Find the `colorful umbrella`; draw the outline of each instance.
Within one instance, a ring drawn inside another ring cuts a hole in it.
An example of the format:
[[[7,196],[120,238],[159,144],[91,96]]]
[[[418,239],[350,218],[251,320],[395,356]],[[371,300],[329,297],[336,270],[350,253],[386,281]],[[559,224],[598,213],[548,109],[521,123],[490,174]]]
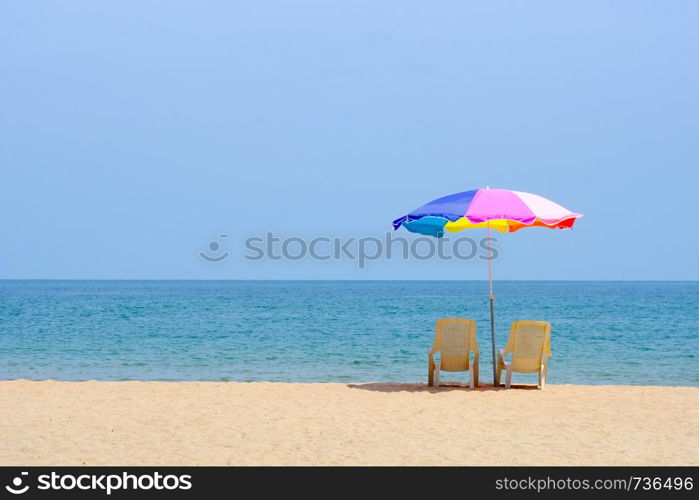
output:
[[[457,232],[465,229],[478,228],[487,228],[489,240],[491,228],[503,232],[514,232],[526,227],[542,227],[556,229],[572,228],[577,218],[581,218],[583,214],[575,213],[541,196],[524,192],[486,188],[457,193],[434,200],[395,220],[393,225],[396,230],[401,226],[412,232],[441,238],[446,232]],[[492,249],[488,260],[492,349],[494,384],[496,379],[496,359],[494,313],[494,300],[492,280]]]

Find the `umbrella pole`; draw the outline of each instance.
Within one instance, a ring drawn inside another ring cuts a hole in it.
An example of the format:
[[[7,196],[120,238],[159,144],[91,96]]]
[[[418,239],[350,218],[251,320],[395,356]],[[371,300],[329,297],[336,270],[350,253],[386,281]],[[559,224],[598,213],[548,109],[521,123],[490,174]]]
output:
[[[494,301],[492,275],[492,256],[490,221],[487,222],[488,245],[489,253],[488,264],[489,286],[490,317],[492,349],[493,373],[494,386],[497,386],[497,369],[496,350],[495,337],[494,314]]]

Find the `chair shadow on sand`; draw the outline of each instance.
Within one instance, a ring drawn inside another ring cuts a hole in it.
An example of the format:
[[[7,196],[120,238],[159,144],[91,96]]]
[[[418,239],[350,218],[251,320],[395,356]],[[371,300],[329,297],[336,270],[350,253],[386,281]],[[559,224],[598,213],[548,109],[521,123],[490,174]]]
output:
[[[472,389],[466,384],[447,383],[443,384],[438,387],[433,387],[426,384],[411,383],[362,383],[360,384],[347,384],[348,388],[368,391],[389,393],[398,392],[409,392],[416,393],[421,392],[435,394],[457,391],[470,392],[499,391],[505,391],[504,386],[494,388],[493,384],[479,384],[479,387]],[[513,384],[511,389],[539,390],[536,385],[517,385]]]

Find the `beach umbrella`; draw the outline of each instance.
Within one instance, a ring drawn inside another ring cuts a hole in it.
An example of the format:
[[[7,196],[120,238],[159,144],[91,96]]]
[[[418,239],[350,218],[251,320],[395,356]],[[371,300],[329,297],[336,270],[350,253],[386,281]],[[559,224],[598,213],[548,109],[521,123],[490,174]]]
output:
[[[491,229],[504,233],[517,231],[524,228],[537,227],[556,229],[565,229],[572,228],[575,222],[583,214],[575,213],[543,197],[529,193],[499,189],[486,188],[467,191],[446,196],[432,201],[393,221],[394,230],[403,227],[411,232],[440,238],[447,232],[455,232],[475,228],[486,228],[490,241]],[[492,273],[492,249],[489,244],[488,272],[489,284],[490,314],[494,384],[496,380],[496,358],[494,312],[494,301]]]

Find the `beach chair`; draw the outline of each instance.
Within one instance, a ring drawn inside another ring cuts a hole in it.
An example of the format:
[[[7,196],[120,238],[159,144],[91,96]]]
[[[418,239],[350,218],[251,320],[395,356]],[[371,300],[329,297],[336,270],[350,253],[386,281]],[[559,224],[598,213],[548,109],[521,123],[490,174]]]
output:
[[[478,364],[479,354],[476,336],[476,322],[470,319],[447,318],[438,320],[436,324],[434,343],[428,354],[428,385],[433,386],[439,386],[440,376],[441,371],[452,372],[469,371],[469,385],[471,389],[478,386]],[[434,356],[438,351],[440,355],[436,362]],[[470,358],[470,352],[474,353],[473,361]]]
[[[547,366],[547,358],[551,355],[550,340],[551,325],[547,322],[535,321],[514,321],[511,326],[509,339],[505,349],[500,349],[498,353],[498,363],[496,381],[496,386],[500,385],[502,370],[506,370],[505,388],[509,389],[511,385],[512,372],[527,373],[533,373],[538,372],[539,376],[538,386],[543,390],[546,384]],[[511,353],[512,357],[509,362],[505,360],[505,356]]]

